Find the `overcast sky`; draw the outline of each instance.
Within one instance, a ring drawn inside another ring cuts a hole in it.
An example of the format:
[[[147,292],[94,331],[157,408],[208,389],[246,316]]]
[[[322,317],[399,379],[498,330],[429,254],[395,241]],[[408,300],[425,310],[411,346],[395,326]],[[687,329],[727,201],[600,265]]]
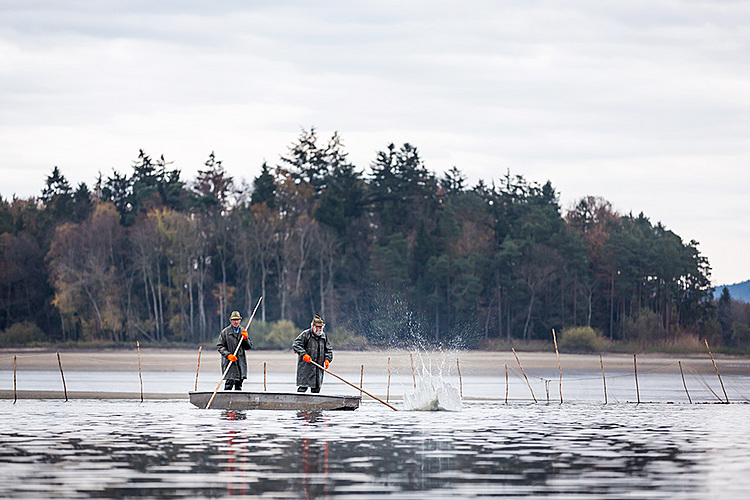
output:
[[[54,165],[73,183],[93,184],[99,170],[107,177],[115,170],[128,174],[140,148],[155,158],[162,155],[191,180],[213,150],[231,175],[251,181],[265,159],[274,166],[303,128],[315,127],[323,140],[338,130],[353,163],[363,170],[390,143],[412,142],[420,151],[428,168],[441,175],[455,164],[471,181],[497,179],[509,171],[540,183],[550,180],[559,192],[563,209],[585,195],[602,196],[622,213],[641,213],[675,231],[684,241],[696,240],[713,267],[713,284],[727,284],[750,279],[750,138],[750,1],[603,1],[313,1],[68,1],[0,0],[0,197],[37,197]]]

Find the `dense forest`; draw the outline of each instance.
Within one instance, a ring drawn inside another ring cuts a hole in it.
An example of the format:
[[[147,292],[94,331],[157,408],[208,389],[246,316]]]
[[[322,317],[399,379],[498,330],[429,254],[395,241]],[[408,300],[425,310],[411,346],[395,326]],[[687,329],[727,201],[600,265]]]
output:
[[[183,180],[181,171],[162,156],[156,159],[142,150],[127,172],[100,173],[91,187],[83,183],[74,188],[56,166],[48,177],[39,198],[0,200],[0,325],[5,343],[31,341],[190,343],[212,341],[234,308],[249,316],[260,296],[264,297],[257,314],[258,326],[282,322],[301,329],[317,311],[341,339],[361,339],[372,345],[398,345],[411,341],[425,345],[488,346],[495,340],[550,339],[550,331],[589,326],[607,340],[662,342],[685,335],[704,335],[728,347],[748,342],[748,311],[727,296],[712,300],[709,264],[694,241],[686,242],[660,223],[653,224],[645,215],[618,214],[604,198],[586,197],[564,212],[552,183],[539,184],[508,172],[502,178],[470,186],[456,166],[440,176],[427,169],[416,146],[391,144],[377,153],[365,172],[350,163],[338,133],[325,141],[312,129],[302,131],[274,166],[263,164],[250,185],[229,175],[213,152],[193,180]]]

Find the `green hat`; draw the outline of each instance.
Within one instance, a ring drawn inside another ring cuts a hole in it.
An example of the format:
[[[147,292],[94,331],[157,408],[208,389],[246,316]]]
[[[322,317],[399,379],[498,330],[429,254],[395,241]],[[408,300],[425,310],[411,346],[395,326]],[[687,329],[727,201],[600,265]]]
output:
[[[311,326],[324,327],[325,323],[321,317],[317,314],[315,314],[313,319],[311,323]]]
[[[239,312],[240,311],[233,311],[230,316],[230,320],[241,320],[242,318],[242,317]]]

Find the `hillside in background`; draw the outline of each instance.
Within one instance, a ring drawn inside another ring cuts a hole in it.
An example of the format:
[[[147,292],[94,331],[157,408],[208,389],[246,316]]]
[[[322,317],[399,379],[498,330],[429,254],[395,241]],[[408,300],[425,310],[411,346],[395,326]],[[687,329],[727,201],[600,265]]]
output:
[[[733,299],[745,302],[750,304],[750,280],[748,280],[743,282],[735,284],[729,285],[725,285],[717,286],[714,293],[714,297],[717,298],[721,295],[722,288],[726,287],[729,291],[730,295]]]

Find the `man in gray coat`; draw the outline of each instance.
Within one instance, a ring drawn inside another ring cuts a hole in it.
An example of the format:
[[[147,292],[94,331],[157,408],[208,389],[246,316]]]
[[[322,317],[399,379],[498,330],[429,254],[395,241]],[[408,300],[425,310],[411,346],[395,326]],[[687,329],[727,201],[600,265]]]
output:
[[[223,374],[231,361],[231,366],[225,377],[225,386],[224,390],[230,390],[234,387],[235,390],[241,390],[243,381],[247,376],[247,363],[245,351],[251,349],[252,345],[248,338],[248,334],[247,330],[240,327],[241,316],[238,311],[233,311],[230,316],[230,325],[223,329],[220,334],[217,343],[217,349],[221,356],[221,366]],[[240,345],[236,356],[233,354],[239,343]]]
[[[311,328],[301,332],[292,344],[292,348],[298,355],[296,378],[298,392],[305,392],[309,386],[312,393],[319,393],[323,380],[324,371],[309,362],[313,361],[327,369],[333,358],[333,352],[329,341],[323,329],[325,325],[324,320],[316,313],[311,324]]]

